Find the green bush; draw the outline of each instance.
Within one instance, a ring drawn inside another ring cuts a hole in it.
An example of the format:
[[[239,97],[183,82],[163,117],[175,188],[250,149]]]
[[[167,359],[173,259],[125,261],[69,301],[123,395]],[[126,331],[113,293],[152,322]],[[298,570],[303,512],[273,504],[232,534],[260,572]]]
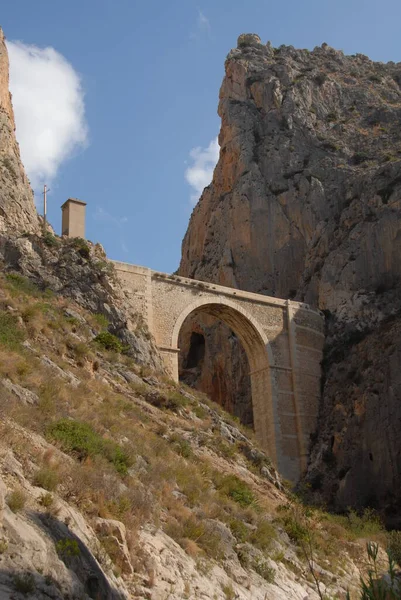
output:
[[[26,497],[25,493],[21,490],[13,490],[7,497],[7,503],[12,512],[16,513],[22,510],[25,505],[26,501]]]
[[[184,458],[189,458],[193,456],[192,448],[189,442],[181,437],[181,436],[177,434],[173,434],[169,440],[172,445],[174,450],[181,456]]]
[[[51,232],[47,231],[43,234],[43,242],[49,247],[58,247],[60,244],[60,242]]]
[[[28,572],[28,573],[19,574],[15,575],[13,581],[15,590],[23,594],[24,595],[33,594],[35,590],[35,580],[33,574]]]
[[[189,402],[187,398],[177,391],[173,390],[166,393],[166,400],[165,407],[173,411],[177,411],[180,408],[187,406]]]
[[[275,577],[275,573],[274,569],[270,567],[266,561],[262,559],[259,559],[252,564],[253,569],[263,578],[269,583],[274,583]]]
[[[195,541],[198,546],[204,551],[207,556],[216,559],[222,559],[222,554],[221,541],[218,533],[206,527],[204,523],[194,517],[191,517],[183,522],[171,521],[165,525],[165,532],[185,548],[185,540],[189,539]]]
[[[234,475],[226,475],[217,486],[220,492],[221,493],[230,497],[242,507],[246,507],[251,505],[254,503],[255,499],[252,491],[246,483]]]
[[[230,529],[232,533],[238,542],[243,543],[247,541],[249,537],[250,532],[248,527],[246,526],[244,522],[237,519],[233,519],[230,523]]]
[[[19,274],[15,273],[8,273],[6,276],[6,280],[10,285],[12,289],[21,293],[37,297],[41,295],[39,288],[27,278]]]
[[[35,474],[33,482],[35,486],[41,487],[49,491],[55,491],[59,482],[58,474],[54,470],[47,467],[45,467],[38,470]]]
[[[268,550],[271,546],[273,541],[276,537],[276,531],[272,524],[266,519],[261,519],[257,525],[256,530],[251,531],[250,535],[249,540],[254,546],[261,550]]]
[[[89,259],[90,255],[90,248],[86,241],[84,239],[80,238],[73,238],[73,242],[72,242],[74,247],[81,256],[86,259]]]
[[[401,531],[391,531],[388,535],[388,540],[387,547],[388,553],[391,557],[395,563],[397,563],[400,568],[401,566]]]
[[[93,313],[93,318],[98,325],[103,329],[107,329],[109,325],[109,321],[106,316],[100,313],[95,313],[94,315]]]
[[[53,505],[54,501],[54,498],[51,493],[47,493],[42,495],[39,501],[42,507],[43,506],[45,508],[49,508]]]
[[[108,350],[120,353],[126,350],[126,348],[116,336],[107,331],[103,331],[95,337],[94,341],[105,349]]]
[[[25,336],[23,331],[19,327],[16,317],[12,315],[7,312],[0,310],[0,345],[6,346],[9,350],[19,350],[23,341]]]
[[[286,514],[281,520],[285,530],[290,539],[297,544],[304,542],[308,539],[308,531],[307,527],[303,525],[300,521],[291,514]]]
[[[80,549],[77,540],[69,538],[64,538],[57,541],[56,546],[56,550],[60,557],[64,559],[67,558],[76,557],[80,555]]]
[[[90,425],[86,423],[68,419],[61,419],[48,426],[47,433],[50,438],[59,442],[64,450],[76,455],[79,460],[84,460],[88,457],[101,456],[111,463],[120,475],[125,475],[133,462],[127,452],[116,443],[111,440],[105,439],[93,429]]]

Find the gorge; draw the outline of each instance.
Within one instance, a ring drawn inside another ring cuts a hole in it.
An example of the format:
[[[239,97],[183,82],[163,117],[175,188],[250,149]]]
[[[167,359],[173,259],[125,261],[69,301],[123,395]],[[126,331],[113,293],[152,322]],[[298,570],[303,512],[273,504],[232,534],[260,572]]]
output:
[[[367,505],[384,510],[389,523],[399,523],[401,456],[399,433],[401,415],[399,397],[400,324],[401,176],[401,139],[399,126],[401,113],[401,63],[374,63],[363,55],[347,56],[325,44],[310,51],[284,46],[274,49],[253,34],[239,36],[238,46],[227,55],[218,111],[222,121],[219,137],[220,157],[211,182],[194,209],[183,244],[179,274],[263,294],[307,302],[325,312],[327,328],[319,425],[310,441],[310,457],[307,480],[317,498],[334,508]],[[237,339],[217,322],[196,318],[183,335],[182,344],[188,354],[191,330],[204,338],[209,349],[191,374],[192,382],[239,416],[249,421],[249,369]]]

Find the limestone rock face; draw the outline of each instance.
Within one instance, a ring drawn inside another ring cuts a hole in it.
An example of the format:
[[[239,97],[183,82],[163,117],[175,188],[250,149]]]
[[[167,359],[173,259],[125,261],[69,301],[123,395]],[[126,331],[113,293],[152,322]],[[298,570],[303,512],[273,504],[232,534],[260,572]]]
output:
[[[268,295],[301,299],[327,312],[328,328],[321,420],[312,454],[310,477],[317,491],[331,504],[372,504],[386,507],[388,518],[400,499],[401,447],[398,436],[401,408],[397,369],[393,369],[401,342],[398,332],[401,266],[401,63],[373,63],[365,55],[346,56],[324,44],[311,52],[283,46],[277,49],[261,44],[258,36],[247,34],[239,37],[238,45],[227,57],[218,110],[222,121],[219,138],[220,156],[212,182],[204,191],[193,213],[183,243],[179,274]],[[208,356],[219,356],[219,347],[227,348],[228,331],[203,325],[204,336],[211,346]],[[242,375],[226,380],[226,404],[238,405],[235,393],[245,381]],[[205,352],[201,376],[213,388],[213,367]],[[382,334],[385,329],[388,342],[386,347]],[[370,484],[358,487],[360,480]],[[218,365],[227,360],[217,357]]]
[[[0,233],[9,230],[24,232],[37,232],[39,228],[39,222],[30,185],[21,162],[19,148],[15,135],[15,125],[14,116],[9,89],[9,66],[8,55],[3,32],[0,27]]]

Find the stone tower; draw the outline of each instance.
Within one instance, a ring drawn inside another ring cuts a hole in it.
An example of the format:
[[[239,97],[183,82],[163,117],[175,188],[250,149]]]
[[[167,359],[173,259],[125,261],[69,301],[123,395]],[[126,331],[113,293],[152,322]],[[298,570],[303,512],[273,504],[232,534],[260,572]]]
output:
[[[62,235],[69,237],[76,237],[85,238],[85,219],[86,203],[78,199],[70,198],[62,205]]]

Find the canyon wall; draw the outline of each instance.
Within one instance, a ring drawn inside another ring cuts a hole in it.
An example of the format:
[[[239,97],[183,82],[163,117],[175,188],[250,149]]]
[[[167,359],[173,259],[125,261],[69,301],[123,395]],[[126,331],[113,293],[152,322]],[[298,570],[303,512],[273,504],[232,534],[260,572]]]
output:
[[[32,190],[21,161],[19,148],[15,135],[15,123],[9,88],[9,60],[3,32],[0,27],[0,233],[9,230],[34,233],[39,231],[39,221],[34,203]]]
[[[401,228],[401,63],[374,63],[362,54],[347,56],[325,44],[311,51],[262,44],[258,35],[240,35],[237,46],[227,57],[219,104],[220,125],[220,157],[211,183],[204,191],[192,215],[183,244],[179,274],[265,294],[305,301],[324,310],[327,318],[327,337],[319,427],[311,442],[311,457],[307,478],[314,493],[332,507],[373,505],[385,509],[387,521],[398,521],[397,508],[401,495],[401,444],[399,437],[401,410],[398,365],[401,351],[400,322]],[[215,398],[232,407],[250,405],[245,365],[230,332],[217,325],[197,321],[195,329],[203,334],[210,349],[192,372],[195,386],[202,382]],[[215,362],[220,370],[231,364],[237,365],[225,382],[223,394],[216,388]],[[191,326],[190,322],[182,338],[187,361]],[[234,354],[226,358],[230,346]]]

